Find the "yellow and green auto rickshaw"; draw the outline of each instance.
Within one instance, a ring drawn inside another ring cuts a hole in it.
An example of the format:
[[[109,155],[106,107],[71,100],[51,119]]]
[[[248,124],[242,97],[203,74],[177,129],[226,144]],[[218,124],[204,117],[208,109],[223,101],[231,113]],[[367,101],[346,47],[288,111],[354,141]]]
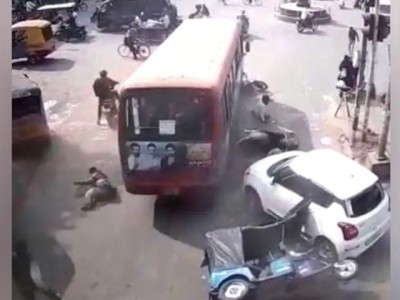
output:
[[[42,150],[49,144],[51,136],[42,99],[42,95],[41,90],[38,85],[26,76],[12,74],[12,139],[13,155],[23,151],[24,153],[29,152],[35,153],[39,150]]]
[[[56,50],[56,41],[52,30],[51,23],[45,20],[27,20],[16,23],[12,25],[12,60],[16,59],[27,58],[30,63],[34,64],[42,60],[47,56]]]

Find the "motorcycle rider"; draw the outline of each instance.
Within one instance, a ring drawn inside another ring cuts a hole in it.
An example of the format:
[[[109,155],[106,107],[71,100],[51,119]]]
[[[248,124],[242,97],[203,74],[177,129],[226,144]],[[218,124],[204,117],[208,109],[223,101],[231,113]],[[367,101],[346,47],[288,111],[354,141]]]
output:
[[[135,22],[132,22],[128,30],[125,35],[124,39],[124,43],[130,50],[133,56],[133,59],[136,60],[138,59],[138,53],[137,49],[134,45],[135,40],[137,37],[137,26]]]
[[[89,185],[92,187],[86,192],[85,196],[89,202],[84,205],[81,209],[83,210],[87,210],[95,208],[96,204],[101,200],[114,197],[116,193],[116,189],[109,180],[107,175],[99,169],[95,167],[90,167],[88,171],[89,171],[90,176],[87,180],[79,181],[75,181],[73,185]]]
[[[313,19],[314,15],[307,9],[303,9],[301,13],[301,15],[300,19],[304,27],[311,28],[312,28],[313,23]]]
[[[98,115],[97,124],[100,125],[101,118],[102,114],[102,108],[104,101],[113,98],[118,98],[117,92],[113,91],[114,86],[118,84],[118,82],[112,79],[107,76],[108,74],[106,70],[102,70],[100,73],[100,77],[95,80],[93,84],[93,89],[96,96],[99,100],[98,105]]]

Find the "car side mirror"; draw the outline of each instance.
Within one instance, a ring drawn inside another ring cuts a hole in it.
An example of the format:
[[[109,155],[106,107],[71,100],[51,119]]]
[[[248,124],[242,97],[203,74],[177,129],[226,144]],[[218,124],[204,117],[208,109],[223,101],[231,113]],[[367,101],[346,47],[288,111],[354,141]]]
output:
[[[245,52],[248,52],[246,53],[250,52],[250,42],[245,42]]]

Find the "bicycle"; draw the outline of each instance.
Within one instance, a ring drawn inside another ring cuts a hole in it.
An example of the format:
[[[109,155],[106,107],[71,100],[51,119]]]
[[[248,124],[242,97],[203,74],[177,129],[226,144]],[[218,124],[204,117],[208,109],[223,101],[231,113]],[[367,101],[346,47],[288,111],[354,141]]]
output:
[[[145,43],[141,41],[135,41],[133,47],[135,47],[137,51],[138,56],[144,59],[148,58],[150,56],[151,52],[151,50],[149,46]],[[130,48],[124,43],[119,46],[118,46],[117,50],[119,55],[124,58],[127,58],[132,54]]]
[[[254,4],[256,6],[261,6],[262,4],[262,0],[243,0],[243,4],[246,5],[252,5]]]

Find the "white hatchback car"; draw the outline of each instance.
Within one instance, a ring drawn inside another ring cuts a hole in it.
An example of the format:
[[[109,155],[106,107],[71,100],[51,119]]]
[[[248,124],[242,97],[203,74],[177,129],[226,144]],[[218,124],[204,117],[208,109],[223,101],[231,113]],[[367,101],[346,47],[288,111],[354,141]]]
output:
[[[266,157],[251,165],[246,171],[244,177],[244,185],[246,197],[253,207],[255,206],[261,209],[260,204],[265,212],[276,218],[281,218],[295,205],[303,198],[310,197],[314,200],[309,207],[309,213],[306,226],[302,229],[304,236],[317,246],[325,248],[333,255],[332,259],[356,258],[378,241],[388,230],[390,226],[390,201],[388,193],[381,186],[376,175],[356,162],[338,152],[328,149],[318,149],[307,152],[291,151]]]

